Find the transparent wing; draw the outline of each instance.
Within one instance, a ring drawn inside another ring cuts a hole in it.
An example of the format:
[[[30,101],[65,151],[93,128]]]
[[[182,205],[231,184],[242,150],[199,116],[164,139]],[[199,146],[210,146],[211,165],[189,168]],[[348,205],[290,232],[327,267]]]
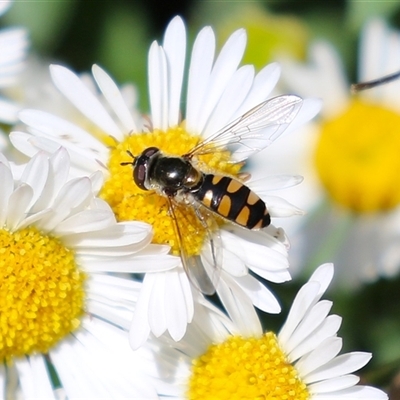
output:
[[[169,210],[174,223],[175,233],[180,251],[180,255],[184,269],[191,283],[200,291],[206,295],[211,295],[215,293],[216,288],[220,275],[222,260],[222,253],[221,240],[218,225],[212,213],[207,210],[198,203],[188,206],[178,203],[171,197],[168,197]],[[200,223],[195,228],[187,217],[188,213],[194,213]],[[199,240],[202,240],[201,250],[197,254],[193,254],[193,250],[199,247]]]
[[[303,99],[295,95],[283,95],[272,98],[261,103],[250,110],[220,130],[213,134],[197,145],[187,154],[184,157],[190,158],[194,156],[214,152],[217,148],[237,144],[248,150],[255,151],[261,150],[270,144],[280,136],[294,119],[301,108]]]

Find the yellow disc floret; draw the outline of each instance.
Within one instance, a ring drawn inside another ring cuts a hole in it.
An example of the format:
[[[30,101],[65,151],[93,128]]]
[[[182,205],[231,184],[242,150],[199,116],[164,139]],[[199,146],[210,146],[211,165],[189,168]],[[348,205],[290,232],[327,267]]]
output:
[[[62,245],[59,239],[42,234],[35,228],[26,228],[12,233],[1,228],[0,233],[0,360],[8,361],[15,357],[37,353],[45,353],[61,339],[79,326],[81,317],[84,311],[84,287],[85,275],[77,268],[74,253]]]
[[[388,210],[400,204],[400,114],[380,106],[356,100],[352,102],[345,112],[338,117],[323,124],[321,133],[316,152],[316,167],[321,180],[330,195],[334,200],[347,208],[357,212],[372,212]]]
[[[279,345],[276,335],[272,332],[268,332],[260,338],[244,338],[236,336],[231,336],[223,343],[210,346],[205,354],[193,361],[191,378],[189,384],[188,398],[192,400],[198,399],[219,400],[269,399],[274,400],[305,400],[311,398],[306,385],[300,378],[295,367],[287,362],[286,357]]]
[[[199,141],[200,137],[189,134],[180,126],[165,131],[155,130],[151,132],[131,134],[122,142],[115,145],[111,150],[108,166],[110,174],[101,191],[101,197],[109,203],[119,221],[138,220],[151,224],[154,232],[153,242],[159,244],[167,244],[171,246],[173,254],[179,254],[179,245],[176,241],[173,221],[169,213],[167,199],[153,191],[146,191],[139,188],[133,180],[132,169],[127,166],[121,166],[121,162],[130,162],[127,149],[135,156],[140,155],[146,148],[153,147],[159,148],[163,154],[173,156],[181,156],[190,151]],[[199,156],[197,160],[198,165],[203,172],[210,172],[233,176],[240,170],[241,165],[230,163],[230,154],[227,150]],[[191,254],[199,254],[204,239],[202,225],[192,210],[188,206],[183,214],[177,213],[176,218],[184,218],[184,221],[178,221],[182,229],[186,229],[192,241],[190,250]]]

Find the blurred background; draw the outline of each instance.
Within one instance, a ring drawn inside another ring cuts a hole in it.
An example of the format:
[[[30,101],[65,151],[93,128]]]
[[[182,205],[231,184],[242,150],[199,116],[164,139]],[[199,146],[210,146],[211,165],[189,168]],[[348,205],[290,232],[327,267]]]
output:
[[[311,46],[318,39],[331,44],[341,62],[341,73],[348,84],[359,80],[360,61],[360,40],[364,26],[369,21],[378,17],[397,34],[400,27],[400,2],[376,1],[369,2],[334,0],[328,2],[308,1],[209,1],[175,0],[160,2],[155,0],[71,1],[57,1],[45,2],[16,0],[13,6],[1,20],[2,26],[21,25],[29,29],[32,42],[31,54],[43,59],[45,63],[61,63],[78,72],[89,71],[93,63],[98,63],[108,71],[119,84],[133,82],[138,89],[140,110],[148,112],[147,81],[147,51],[153,39],[162,40],[163,31],[172,17],[178,14],[184,18],[189,31],[189,43],[193,40],[200,28],[211,24],[216,32],[218,42],[222,44],[235,29],[242,27],[248,30],[248,46],[244,62],[254,64],[257,70],[277,59],[307,65]],[[330,290],[328,298],[334,301],[333,312],[343,316],[343,324],[339,333],[344,339],[344,349],[348,351],[359,350],[373,352],[372,362],[362,371],[364,381],[390,391],[391,399],[400,399],[400,298],[400,280],[398,272],[400,253],[400,239],[396,229],[400,222],[396,203],[389,211],[385,209],[369,210],[368,217],[373,225],[369,241],[387,226],[381,224],[382,218],[396,228],[377,242],[376,253],[379,257],[390,248],[393,271],[389,274],[376,272],[371,278],[347,285],[345,279],[338,278],[337,284]],[[352,229],[362,217],[363,211],[332,202],[333,206],[328,211],[329,190],[321,189],[324,197],[323,207],[300,200],[300,205],[313,219],[305,226],[296,219],[295,225],[285,227],[290,240],[293,234],[294,251],[293,262],[296,270],[293,281],[284,285],[271,285],[282,303],[283,311],[279,316],[261,315],[266,329],[276,329],[282,322],[297,290],[319,263],[341,260],[330,245],[311,250],[307,257],[297,257],[299,247],[314,240],[320,229],[330,230],[332,225],[327,224],[327,214],[334,222],[346,214],[343,232],[349,235],[363,235]],[[283,81],[282,90],[302,91],[290,84],[296,77]],[[356,271],[357,266],[348,263],[339,267],[343,270]],[[297,148],[285,155],[285,150],[279,150],[279,158],[287,159]],[[363,246],[368,249],[371,243],[367,241],[356,248],[361,257]],[[397,91],[397,106],[400,114],[400,91]],[[300,185],[293,192],[293,197],[303,189]],[[315,179],[302,170],[306,180]],[[351,97],[349,86],[345,86],[346,96]],[[400,168],[397,177],[397,184],[400,188]],[[309,198],[314,196],[313,191],[306,191]],[[371,229],[365,225],[360,224],[359,229]],[[400,137],[400,124],[395,129]],[[324,85],[320,78],[317,84]],[[400,57],[397,66],[400,71]],[[306,146],[305,139],[299,139]],[[270,164],[275,159],[272,154]],[[273,166],[274,172],[280,169]],[[353,129],[358,130],[355,122]]]
[[[351,77],[355,78],[357,50],[359,31],[365,21],[372,16],[383,16],[396,26],[400,26],[400,7],[396,2],[376,1],[368,2],[333,0],[327,2],[277,1],[210,1],[174,0],[161,3],[155,0],[75,1],[59,1],[45,2],[16,0],[13,6],[2,19],[3,24],[24,25],[30,30],[33,50],[43,56],[62,61],[78,71],[87,71],[94,62],[99,63],[113,75],[118,82],[133,81],[139,86],[142,106],[147,106],[146,97],[146,56],[149,45],[155,39],[161,39],[164,29],[172,17],[178,14],[185,18],[193,37],[200,27],[210,24],[216,29],[222,42],[233,29],[254,23],[250,15],[263,14],[267,22],[264,30],[269,34],[265,44],[264,54],[260,54],[258,66],[265,65],[271,55],[280,47],[299,57],[305,57],[308,43],[316,38],[324,38],[334,44],[342,56],[347,70]],[[242,10],[250,9],[254,14],[245,15]],[[255,31],[253,41],[258,39]],[[251,36],[248,45],[253,45]]]

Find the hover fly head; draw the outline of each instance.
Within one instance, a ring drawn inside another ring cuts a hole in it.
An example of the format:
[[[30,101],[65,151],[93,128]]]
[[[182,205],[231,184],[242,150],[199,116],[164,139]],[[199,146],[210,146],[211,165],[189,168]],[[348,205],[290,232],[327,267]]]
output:
[[[134,156],[128,149],[127,152],[132,158],[134,160],[131,162],[122,162],[121,164],[122,166],[127,165],[132,165],[133,169],[133,178],[136,184],[140,189],[144,190],[148,190],[146,184],[148,180],[148,173],[150,165],[152,161],[153,156],[159,153],[161,151],[156,147],[149,147],[142,152],[139,156]]]

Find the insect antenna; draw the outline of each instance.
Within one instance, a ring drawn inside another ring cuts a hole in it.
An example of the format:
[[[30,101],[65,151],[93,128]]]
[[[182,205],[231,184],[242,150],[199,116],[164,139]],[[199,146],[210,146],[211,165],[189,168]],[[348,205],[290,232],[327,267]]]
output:
[[[356,83],[351,85],[351,92],[354,94],[360,91],[370,89],[383,84],[389,83],[399,78],[400,78],[400,71],[396,72],[377,79],[365,82]]]
[[[134,156],[130,150],[126,150],[127,154],[132,157],[133,161],[129,162],[121,162],[120,164],[121,166],[132,165],[134,166],[137,158],[138,157]]]

